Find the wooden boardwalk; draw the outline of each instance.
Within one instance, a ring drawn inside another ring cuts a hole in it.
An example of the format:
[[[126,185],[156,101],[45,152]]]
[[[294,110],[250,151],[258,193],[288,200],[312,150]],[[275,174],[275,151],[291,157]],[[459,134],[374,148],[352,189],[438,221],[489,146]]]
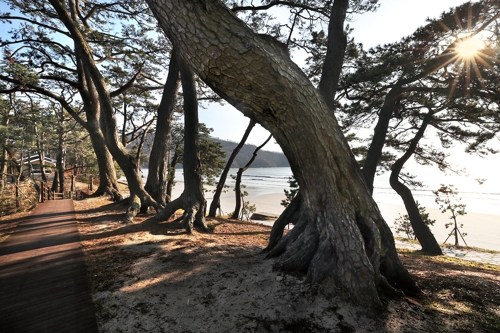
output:
[[[86,270],[74,213],[73,200],[57,200],[39,204],[30,216],[26,217],[8,238],[0,244],[0,332],[23,333],[38,332],[97,332],[97,325],[88,283]]]

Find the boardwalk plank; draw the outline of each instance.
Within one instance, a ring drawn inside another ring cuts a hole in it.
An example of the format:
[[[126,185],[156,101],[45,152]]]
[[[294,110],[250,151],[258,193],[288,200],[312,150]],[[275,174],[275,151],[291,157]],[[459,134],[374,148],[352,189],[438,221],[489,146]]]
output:
[[[74,213],[73,201],[69,200],[61,200],[40,204],[29,217],[25,218],[7,239],[0,246],[0,332],[84,332],[97,333],[97,325],[86,274],[86,270]]]

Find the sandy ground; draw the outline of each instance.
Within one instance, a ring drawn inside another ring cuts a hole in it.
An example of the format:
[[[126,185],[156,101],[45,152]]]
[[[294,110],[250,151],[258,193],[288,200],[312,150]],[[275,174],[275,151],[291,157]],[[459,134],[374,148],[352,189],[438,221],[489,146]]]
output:
[[[99,332],[392,332],[498,332],[500,328],[500,272],[496,266],[476,266],[448,259],[422,257],[409,252],[402,253],[401,257],[424,291],[424,296],[418,299],[403,298],[393,300],[383,299],[386,310],[371,316],[365,315],[363,309],[354,307],[337,297],[324,295],[319,288],[313,288],[305,282],[304,276],[283,274],[272,270],[273,260],[265,260],[261,251],[267,243],[270,227],[257,224],[219,219],[208,220],[213,233],[187,235],[173,223],[159,223],[148,216],[137,217],[133,224],[122,224],[125,209],[123,205],[110,203],[101,198],[76,202],[77,216],[92,287],[93,299],[98,311]]]
[[[470,211],[466,208],[467,214],[459,217],[459,222],[464,225],[463,232],[467,233],[465,240],[469,246],[492,250],[500,251],[500,214],[487,214],[479,212]],[[283,211],[284,207],[280,205],[281,200],[285,199],[285,195],[281,189],[276,189],[276,193],[265,193],[264,195],[262,190],[248,186],[249,195],[246,200],[257,206],[257,212],[264,212],[273,215],[278,215]],[[449,214],[443,214],[437,208],[427,207],[427,211],[432,219],[436,219],[436,224],[430,228],[439,243],[443,243],[452,229],[445,229],[445,224],[449,222]],[[384,202],[379,204],[379,208],[385,220],[394,232],[394,220],[400,215],[406,214],[406,210],[398,197],[397,202],[393,203]],[[229,190],[221,196],[221,206],[224,213],[228,213],[234,211],[235,201],[233,190]],[[179,181],[174,189],[173,198],[181,195],[183,183]],[[210,191],[206,193],[206,197],[209,204],[211,203],[212,194]],[[450,238],[447,243],[454,244],[454,240]],[[460,245],[464,245],[462,240],[460,238]],[[403,237],[406,235],[399,235]]]

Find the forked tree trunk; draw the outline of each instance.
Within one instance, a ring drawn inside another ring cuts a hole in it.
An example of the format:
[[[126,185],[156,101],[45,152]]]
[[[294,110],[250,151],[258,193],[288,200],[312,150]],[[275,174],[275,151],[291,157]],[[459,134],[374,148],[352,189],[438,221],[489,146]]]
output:
[[[158,110],[156,131],[149,160],[148,176],[145,187],[146,191],[160,204],[165,205],[172,200],[167,195],[169,159],[170,145],[173,116],[178,92],[180,87],[179,66],[175,49],[172,52],[169,66],[169,70],[162,97]]]
[[[243,174],[251,165],[254,161],[257,156],[259,150],[265,146],[269,141],[273,137],[270,135],[265,141],[262,145],[258,146],[254,151],[251,158],[243,168],[239,168],[236,176],[235,189],[235,200],[236,198],[235,208],[231,219],[238,219],[242,204],[241,180]]]
[[[411,225],[417,239],[422,247],[422,251],[428,254],[435,255],[443,255],[442,251],[434,236],[427,225],[425,225],[422,219],[417,205],[409,188],[399,181],[399,175],[405,163],[414,153],[421,138],[422,138],[429,123],[432,119],[433,113],[429,112],[425,117],[418,131],[412,140],[405,154],[394,163],[390,177],[390,182],[391,186],[402,198],[410,220]]]
[[[209,86],[243,113],[268,129],[280,145],[288,159],[301,190],[304,201],[301,210],[301,221],[281,240],[271,254],[281,255],[275,266],[282,270],[307,272],[309,280],[314,284],[323,284],[325,289],[332,291],[343,290],[353,301],[370,307],[380,305],[377,288],[389,288],[387,280],[394,286],[412,294],[419,291],[411,277],[398,258],[393,237],[363,181],[355,160],[335,118],[317,91],[297,65],[293,63],[282,49],[255,34],[238,19],[220,1],[210,0],[199,1],[147,0],[160,25],[185,59]]]
[[[193,72],[183,60],[179,59],[180,69],[184,100],[184,145],[183,160],[184,182],[184,190],[180,197],[169,203],[155,218],[159,220],[165,220],[171,217],[179,208],[184,208],[183,226],[189,234],[195,227],[204,232],[208,231],[205,221],[205,214],[207,204],[202,190],[201,167],[199,148],[199,136],[198,129],[199,125],[198,116],[198,104],[195,78]]]
[[[118,187],[118,181],[113,158],[106,145],[105,139],[99,124],[99,114],[100,110],[98,102],[94,100],[92,92],[93,87],[92,82],[88,82],[87,77],[83,68],[81,61],[77,61],[77,67],[79,74],[79,80],[82,86],[81,92],[86,118],[86,122],[84,122],[73,115],[78,122],[88,131],[92,146],[96,157],[99,173],[99,185],[97,189],[92,195],[94,197],[105,195],[109,195],[113,201],[119,201],[123,199]]]
[[[224,188],[227,177],[229,173],[230,168],[236,157],[239,152],[244,145],[256,123],[251,119],[244,134],[238,145],[233,150],[227,162],[218,182],[209,211],[208,216],[211,217],[215,217],[216,215],[217,209],[220,209],[220,197]]]
[[[123,199],[118,187],[118,181],[112,156],[107,148],[105,144],[104,138],[99,128],[88,129],[91,141],[96,157],[99,173],[99,185],[95,192],[91,195],[95,197],[105,195],[110,195],[113,201],[119,201]]]

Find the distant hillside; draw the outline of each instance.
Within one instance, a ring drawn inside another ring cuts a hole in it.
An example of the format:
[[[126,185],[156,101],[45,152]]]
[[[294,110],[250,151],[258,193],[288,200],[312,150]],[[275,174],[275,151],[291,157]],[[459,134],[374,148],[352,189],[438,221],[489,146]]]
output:
[[[272,152],[263,150],[260,150],[257,155],[256,160],[252,163],[251,167],[288,167],[289,164],[287,159],[283,153]],[[232,167],[237,168],[244,167],[251,157],[256,147],[255,145],[244,145],[237,156],[233,163]],[[226,153],[226,162],[227,160],[238,143],[219,139],[215,138],[212,138],[213,141],[222,144],[223,149]]]
[[[250,167],[252,168],[263,167],[290,167],[287,159],[283,153],[272,152],[263,150],[260,150],[255,160]],[[232,166],[234,168],[244,167],[248,162],[257,146],[253,145],[244,145],[237,156]],[[221,144],[223,149],[226,153],[226,162],[227,160],[238,143],[229,141],[222,140],[217,138],[212,138],[213,141]],[[150,145],[146,144],[144,147],[144,153],[149,156],[150,153]],[[149,163],[145,163],[142,167],[147,167]],[[177,167],[181,168],[183,164],[178,164]]]

